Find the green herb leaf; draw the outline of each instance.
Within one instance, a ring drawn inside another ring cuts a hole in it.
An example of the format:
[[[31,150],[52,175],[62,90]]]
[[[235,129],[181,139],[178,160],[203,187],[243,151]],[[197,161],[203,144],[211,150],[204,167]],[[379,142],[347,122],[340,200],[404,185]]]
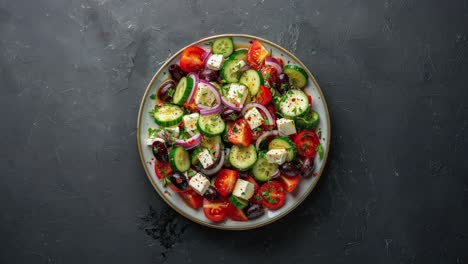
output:
[[[172,96],[174,95],[175,91],[175,89],[171,88],[167,91],[167,92],[169,96],[173,97]]]
[[[155,94],[151,94],[150,97],[150,99],[155,100],[156,96]]]
[[[319,138],[321,138],[322,134],[322,131],[320,130],[319,129],[318,133],[317,133]]]
[[[316,149],[317,153],[319,154],[320,160],[323,160],[324,154],[324,152],[322,144],[319,144]]]
[[[168,186],[167,185],[171,183],[170,179],[168,177],[164,177],[162,180],[162,185],[164,188]]]
[[[158,131],[157,129],[154,129],[150,127],[149,129],[148,127],[148,138],[156,138],[156,135]]]

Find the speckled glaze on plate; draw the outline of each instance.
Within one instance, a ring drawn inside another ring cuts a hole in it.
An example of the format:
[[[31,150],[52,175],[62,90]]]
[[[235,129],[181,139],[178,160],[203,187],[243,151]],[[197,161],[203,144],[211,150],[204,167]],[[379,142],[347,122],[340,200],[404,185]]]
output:
[[[294,209],[309,195],[316,185],[321,176],[326,163],[329,151],[330,141],[330,121],[329,114],[326,102],[322,92],[317,82],[312,74],[308,69],[301,61],[288,51],[282,47],[270,41],[258,37],[241,34],[225,34],[205,38],[190,44],[186,47],[193,45],[204,45],[204,43],[223,37],[232,37],[235,44],[236,48],[249,46],[249,41],[259,39],[268,51],[272,50],[273,56],[282,58],[285,64],[295,64],[304,68],[309,76],[306,92],[313,96],[313,104],[312,108],[320,115],[320,120],[317,131],[321,131],[321,141],[324,151],[324,156],[323,160],[315,159],[315,167],[314,176],[306,179],[302,179],[296,190],[292,193],[287,195],[286,202],[284,206],[276,211],[266,210],[266,214],[257,219],[244,222],[237,222],[229,219],[224,222],[218,223],[214,223],[208,220],[205,216],[202,208],[195,210],[187,206],[178,194],[174,193],[170,188],[163,188],[160,180],[158,180],[155,174],[154,169],[150,162],[153,157],[151,149],[145,143],[148,127],[155,127],[154,119],[148,114],[154,106],[155,101],[150,99],[150,95],[155,93],[156,89],[165,81],[170,77],[168,70],[168,66],[179,61],[180,55],[184,48],[175,53],[172,57],[167,60],[155,74],[149,84],[143,96],[139,110],[137,125],[137,144],[142,164],[149,179],[154,188],[163,199],[176,211],[187,218],[199,224],[219,229],[234,230],[244,230],[256,228],[272,223],[286,215]]]

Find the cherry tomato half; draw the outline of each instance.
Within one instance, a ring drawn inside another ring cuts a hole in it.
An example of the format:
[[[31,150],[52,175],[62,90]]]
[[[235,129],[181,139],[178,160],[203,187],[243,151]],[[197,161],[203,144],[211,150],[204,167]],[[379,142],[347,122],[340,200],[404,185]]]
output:
[[[296,144],[297,148],[297,152],[300,156],[312,158],[315,157],[317,150],[316,152],[317,147],[320,143],[319,139],[315,131],[311,130],[303,130],[294,137],[294,143]]]
[[[248,50],[247,55],[247,62],[250,67],[254,69],[258,70],[264,65],[265,59],[269,54],[267,50],[265,48],[261,43],[260,41],[256,40],[254,41],[253,41]]]
[[[192,208],[197,209],[202,205],[203,197],[194,191],[193,190],[189,190],[187,191],[177,193],[182,197],[182,198],[187,205]]]
[[[284,189],[284,188],[281,183],[275,180],[272,180],[274,181],[267,182],[262,185],[259,190],[258,195],[260,195],[261,201],[263,206],[271,210],[275,210],[280,208],[285,204],[286,196]],[[256,199],[259,200],[259,198]]]
[[[203,200],[203,210],[206,217],[210,220],[214,222],[219,222],[225,220],[227,215],[226,214],[227,208],[229,204],[228,202],[223,200],[215,201],[211,201],[205,198]]]
[[[202,57],[206,51],[201,48],[196,46],[190,46],[183,51],[181,55],[180,62],[180,66],[182,70],[188,73],[198,71],[203,67],[204,63]]]

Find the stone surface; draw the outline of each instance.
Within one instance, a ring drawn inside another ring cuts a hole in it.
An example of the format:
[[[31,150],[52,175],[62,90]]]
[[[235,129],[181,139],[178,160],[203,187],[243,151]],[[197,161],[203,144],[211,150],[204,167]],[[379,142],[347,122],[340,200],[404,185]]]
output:
[[[0,107],[2,127],[0,134],[0,263],[251,263],[255,258],[273,263],[356,263],[468,263],[468,89],[468,6],[466,1],[407,0],[219,1],[78,0],[72,1],[48,0],[0,0]],[[161,200],[147,180],[138,157],[135,138],[136,118],[141,97],[150,78],[167,57],[188,43],[207,36],[222,33],[247,33],[275,41],[295,53],[313,72],[319,81],[328,101],[332,122],[332,144],[328,163],[322,178],[313,194],[293,212],[279,222],[258,230],[243,232],[223,232],[196,225],[178,215]]]

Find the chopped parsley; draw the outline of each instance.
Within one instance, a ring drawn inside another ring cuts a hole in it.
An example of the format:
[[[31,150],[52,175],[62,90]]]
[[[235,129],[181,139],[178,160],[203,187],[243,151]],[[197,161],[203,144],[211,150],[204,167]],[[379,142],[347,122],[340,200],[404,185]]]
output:
[[[317,133],[319,138],[321,138],[322,134],[322,131],[320,130],[319,129],[318,133]]]
[[[151,94],[150,97],[150,99],[155,100],[156,96],[155,94]]]
[[[170,179],[168,177],[164,177],[162,180],[162,185],[164,188],[169,184],[171,183]]]
[[[187,176],[190,177],[194,176],[196,173],[195,171],[191,170],[190,169],[187,173]]]
[[[270,125],[270,123],[268,119],[266,118],[264,118],[264,124],[266,125]]]
[[[173,97],[172,96],[174,95],[175,91],[175,89],[171,88],[167,91],[167,92],[169,96]]]
[[[237,92],[237,96],[240,100],[241,99],[243,98],[243,94],[241,92]]]
[[[156,138],[157,134],[158,130],[159,131],[158,129],[154,129],[150,127],[149,129],[148,127],[148,138]]]
[[[229,119],[233,121],[235,121],[237,117],[238,116],[234,113],[232,113],[229,115]]]
[[[324,154],[324,152],[322,144],[319,144],[316,148],[317,153],[319,154],[320,160],[323,160]]]

